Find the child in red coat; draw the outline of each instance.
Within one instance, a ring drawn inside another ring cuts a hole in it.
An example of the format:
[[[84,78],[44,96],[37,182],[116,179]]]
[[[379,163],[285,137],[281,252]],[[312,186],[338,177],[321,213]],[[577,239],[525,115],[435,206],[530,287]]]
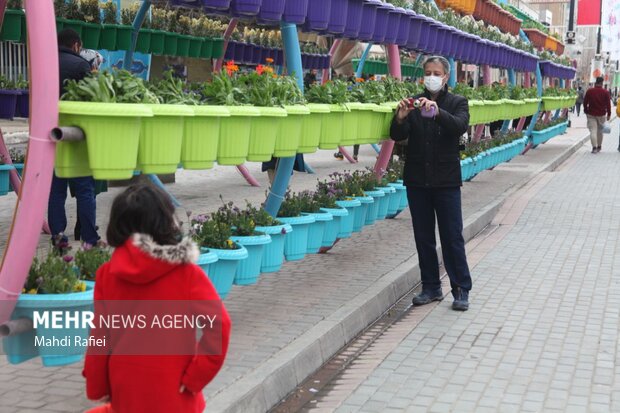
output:
[[[113,203],[107,233],[108,244],[116,248],[111,259],[97,271],[94,295],[96,317],[100,300],[166,300],[201,302],[220,300],[216,290],[200,268],[194,264],[199,254],[198,248],[191,240],[183,238],[174,214],[174,207],[166,193],[150,184],[136,184],[117,196]],[[204,333],[196,346],[196,354],[158,355],[120,355],[89,348],[86,356],[83,374],[86,379],[87,397],[93,400],[109,400],[108,411],[116,413],[160,413],[202,412],[206,405],[201,391],[216,375],[223,364],[228,347],[231,321],[222,304],[217,315],[218,335]],[[106,330],[107,339],[117,345],[132,346],[121,330]],[[103,332],[98,328],[90,332],[94,336],[102,336]],[[195,332],[190,334],[194,343]],[[217,352],[206,350],[216,348]]]

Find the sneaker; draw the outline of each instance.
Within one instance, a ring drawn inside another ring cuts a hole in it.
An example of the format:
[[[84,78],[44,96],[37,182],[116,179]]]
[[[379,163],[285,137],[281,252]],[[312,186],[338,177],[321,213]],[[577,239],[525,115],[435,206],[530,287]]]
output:
[[[456,311],[467,311],[469,307],[468,296],[468,291],[464,290],[460,288],[456,288],[458,289],[451,291],[454,297],[454,301],[452,305],[452,309]]]
[[[415,296],[412,301],[414,306],[419,306],[428,304],[434,301],[439,301],[443,300],[443,294],[441,289],[431,291],[423,291]]]
[[[344,158],[344,157],[341,152],[336,152],[335,154],[334,152],[334,157],[339,160],[343,160]]]
[[[597,147],[593,147],[591,152],[592,154],[596,154],[597,152]]]
[[[597,149],[597,154],[599,151],[600,153],[602,149],[601,146],[598,146]]]
[[[356,161],[358,161],[358,156],[357,155],[353,155],[353,159]]]

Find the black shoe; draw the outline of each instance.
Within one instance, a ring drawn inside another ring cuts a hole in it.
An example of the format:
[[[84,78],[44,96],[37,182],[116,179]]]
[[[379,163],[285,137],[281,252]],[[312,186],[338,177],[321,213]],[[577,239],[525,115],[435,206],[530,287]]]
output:
[[[431,291],[423,291],[419,294],[418,294],[413,298],[412,302],[414,306],[419,306],[428,304],[434,301],[439,301],[443,300],[443,294],[441,289]]]
[[[344,158],[343,154],[339,152],[335,152],[337,153],[334,153],[334,157],[339,160],[343,160]]]
[[[353,159],[356,161],[358,161],[358,155],[353,155]]]
[[[592,154],[596,154],[597,152],[597,147],[593,147],[591,152]]]
[[[454,297],[454,301],[452,305],[452,309],[456,311],[467,311],[469,307],[468,296],[468,291],[464,290],[460,288],[456,288],[458,289],[451,291]]]

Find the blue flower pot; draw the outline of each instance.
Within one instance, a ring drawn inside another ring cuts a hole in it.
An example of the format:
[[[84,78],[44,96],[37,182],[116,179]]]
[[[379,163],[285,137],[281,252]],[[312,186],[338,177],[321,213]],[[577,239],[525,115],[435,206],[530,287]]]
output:
[[[307,246],[306,253],[311,254],[318,253],[322,246],[325,230],[327,226],[327,223],[333,221],[333,217],[331,213],[325,211],[318,213],[301,213],[307,216],[311,216],[315,218],[315,223],[310,224],[308,232],[308,241]]]
[[[354,197],[361,202],[361,206],[355,210],[355,214],[353,228],[353,232],[360,232],[365,224],[366,219],[369,210],[374,202],[373,197],[369,196],[362,197]]]
[[[332,247],[335,242],[336,242],[337,236],[340,230],[341,224],[343,217],[347,217],[350,213],[344,208],[321,208],[322,211],[328,212],[332,215],[333,219],[330,221],[326,221],[325,226],[321,247]]]
[[[405,188],[402,184],[394,183],[388,183],[388,187],[392,187],[396,190],[390,197],[388,208],[387,212],[388,216],[392,216],[398,212],[402,197],[407,195],[405,193]]]
[[[0,165],[0,195],[6,195],[9,191],[9,172],[13,169],[14,169],[13,165],[1,164]]]
[[[254,230],[268,234],[271,238],[271,243],[264,245],[263,255],[261,263],[261,273],[269,273],[278,272],[282,267],[284,260],[284,248],[286,235],[292,231],[292,227],[288,224],[265,227],[257,226]]]
[[[376,189],[381,191],[385,193],[385,197],[379,199],[380,201],[377,214],[377,220],[385,219],[387,215],[391,197],[396,194],[396,189],[390,186],[386,187],[377,187]]]
[[[374,202],[369,205],[368,211],[366,215],[365,221],[364,225],[371,225],[375,223],[377,219],[378,214],[381,201],[382,198],[385,198],[385,193],[380,190],[375,190],[371,191],[365,191],[366,196],[369,196],[373,198]]]
[[[292,232],[286,236],[284,250],[285,257],[287,261],[295,261],[303,259],[307,253],[309,225],[315,222],[315,217],[306,215],[305,216],[295,217],[278,217],[277,219],[282,222],[288,224],[292,227]]]
[[[247,259],[240,261],[236,271],[233,283],[236,285],[251,285],[256,283],[261,272],[261,265],[265,247],[271,242],[271,237],[267,234],[261,234],[263,235],[249,236],[232,236],[231,239],[236,243],[244,246],[248,252],[248,256]]]
[[[73,345],[76,336],[86,340],[89,336],[89,328],[50,328],[39,326],[35,329],[13,336],[3,338],[3,347],[10,364],[17,364],[38,356],[41,357],[43,366],[61,366],[79,362],[82,358],[87,347],[75,346],[35,346],[35,337],[56,338],[61,339],[68,335]],[[20,294],[16,306],[10,319],[28,318],[33,319],[35,311],[76,311],[80,312],[93,311],[93,284],[86,285],[86,291],[82,292],[63,294]]]
[[[337,205],[342,208],[346,208],[349,214],[341,218],[341,225],[337,237],[341,239],[351,237],[353,229],[356,210],[355,208],[359,208],[361,206],[361,202],[358,200],[345,200],[341,201],[336,201]]]
[[[213,284],[221,299],[225,299],[231,290],[235,276],[237,268],[241,260],[248,258],[248,252],[244,246],[240,245],[240,248],[232,250],[216,249],[210,248],[209,251],[217,255],[218,260],[208,264],[200,265]]]

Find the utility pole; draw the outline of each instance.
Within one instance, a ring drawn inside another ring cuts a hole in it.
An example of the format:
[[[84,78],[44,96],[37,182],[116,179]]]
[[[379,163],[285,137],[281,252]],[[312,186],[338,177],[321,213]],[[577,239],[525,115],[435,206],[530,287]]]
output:
[[[601,4],[600,5],[600,18],[598,31],[597,44],[596,54],[599,55],[601,54],[602,38],[602,29],[603,9],[603,4],[602,0],[599,0]]]

